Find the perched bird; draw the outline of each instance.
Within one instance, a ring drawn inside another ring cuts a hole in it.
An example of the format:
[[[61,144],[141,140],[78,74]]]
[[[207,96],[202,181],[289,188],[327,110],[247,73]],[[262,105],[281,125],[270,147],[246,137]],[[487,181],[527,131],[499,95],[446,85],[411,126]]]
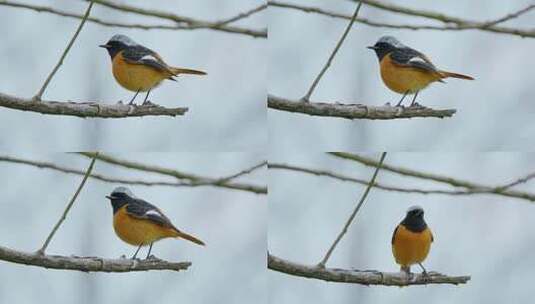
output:
[[[419,264],[424,274],[428,274],[422,264],[422,263],[426,258],[430,250],[431,243],[433,242],[433,235],[431,231],[428,227],[424,219],[424,212],[422,208],[418,206],[413,206],[408,209],[405,217],[395,229],[392,238],[392,250],[396,263],[400,265],[403,272],[410,274],[410,265]]]
[[[130,245],[139,246],[132,259],[136,258],[137,254],[142,246],[150,245],[147,257],[149,257],[154,242],[164,238],[180,238],[185,239],[200,245],[206,245],[202,241],[195,237],[177,229],[165,215],[155,206],[137,197],[126,187],[116,187],[109,196],[106,196],[111,202],[113,209],[113,226],[115,231],[119,238]]]
[[[147,99],[151,90],[160,84],[163,80],[167,79],[175,81],[174,76],[184,74],[206,75],[205,72],[197,70],[173,67],[165,63],[158,53],[137,43],[125,35],[115,35],[105,44],[99,46],[107,49],[112,61],[112,72],[117,82],[125,89],[136,92],[129,104],[132,104],[139,92],[147,92],[143,104],[147,104]]]
[[[368,46],[367,48],[374,50],[379,60],[381,77],[386,86],[393,91],[404,95],[396,106],[400,106],[406,95],[415,94],[411,104],[411,106],[415,104],[416,98],[419,92],[433,82],[444,82],[442,79],[450,77],[471,80],[475,79],[469,76],[461,74],[449,72],[437,69],[427,56],[420,52],[404,45],[395,38],[391,36],[383,36],[372,46]]]

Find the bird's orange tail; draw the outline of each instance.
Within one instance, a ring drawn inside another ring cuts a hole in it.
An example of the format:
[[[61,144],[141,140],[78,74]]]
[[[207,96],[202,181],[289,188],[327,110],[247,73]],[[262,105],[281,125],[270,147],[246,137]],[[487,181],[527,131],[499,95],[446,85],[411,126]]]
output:
[[[174,75],[185,74],[204,75],[208,74],[207,73],[202,71],[190,69],[181,68],[171,67],[171,71]]]
[[[199,239],[193,236],[183,232],[179,231],[177,231],[177,233],[176,237],[182,238],[203,246],[205,245],[205,243]]]
[[[465,75],[457,73],[455,73],[444,71],[440,71],[440,73],[444,76],[441,78],[447,78],[449,77],[463,79],[470,80],[474,80],[474,78],[470,76]]]

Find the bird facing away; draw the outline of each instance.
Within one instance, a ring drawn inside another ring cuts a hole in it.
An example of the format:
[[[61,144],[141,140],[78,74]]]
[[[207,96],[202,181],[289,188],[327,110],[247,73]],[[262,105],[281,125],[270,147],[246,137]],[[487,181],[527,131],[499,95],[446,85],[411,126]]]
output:
[[[139,246],[132,259],[134,259],[142,246],[151,245],[146,258],[149,258],[153,243],[164,238],[180,238],[185,239],[200,245],[206,245],[201,240],[176,228],[160,209],[142,199],[138,198],[126,187],[116,187],[109,196],[106,196],[111,202],[113,209],[113,226],[116,233],[121,240],[131,245]]]
[[[426,223],[424,219],[424,212],[422,208],[418,206],[413,206],[408,209],[405,217],[399,225],[395,229],[392,238],[392,250],[396,263],[401,266],[401,271],[410,274],[410,265],[419,264],[424,274],[428,274],[422,264],[422,263],[426,258],[430,250],[431,243],[433,242],[433,235]]]
[[[411,104],[414,105],[418,93],[430,84],[434,82],[444,82],[442,79],[449,77],[470,80],[475,79],[466,75],[444,71],[437,68],[435,66],[426,55],[403,44],[395,38],[391,36],[383,36],[372,46],[368,46],[368,48],[374,50],[379,60],[381,77],[386,86],[391,90],[404,95],[396,106],[400,106],[406,95],[415,94]]]
[[[147,99],[151,90],[159,85],[163,80],[167,79],[175,81],[174,77],[183,74],[206,75],[206,73],[202,71],[190,69],[173,67],[166,64],[159,54],[152,50],[137,43],[125,35],[115,35],[105,44],[99,46],[107,49],[112,61],[112,71],[115,79],[125,89],[136,92],[129,104],[133,104],[134,101],[139,92],[147,92],[143,104],[147,104]]]

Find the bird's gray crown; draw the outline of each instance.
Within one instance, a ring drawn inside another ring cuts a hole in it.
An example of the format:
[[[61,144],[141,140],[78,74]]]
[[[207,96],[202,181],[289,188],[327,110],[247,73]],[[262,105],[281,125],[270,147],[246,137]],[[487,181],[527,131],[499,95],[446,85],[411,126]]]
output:
[[[392,45],[397,48],[401,48],[406,46],[403,44],[394,37],[392,36],[383,36],[376,42],[379,43],[384,43]]]
[[[122,187],[116,187],[112,192],[112,196],[115,193],[122,193],[126,194],[131,197],[135,197],[133,193],[128,188],[124,187],[120,186]]]
[[[127,36],[125,35],[119,34],[117,34],[111,37],[110,41],[116,41],[124,43],[125,45],[132,46],[136,45],[137,43]],[[124,188],[123,186],[122,188]]]

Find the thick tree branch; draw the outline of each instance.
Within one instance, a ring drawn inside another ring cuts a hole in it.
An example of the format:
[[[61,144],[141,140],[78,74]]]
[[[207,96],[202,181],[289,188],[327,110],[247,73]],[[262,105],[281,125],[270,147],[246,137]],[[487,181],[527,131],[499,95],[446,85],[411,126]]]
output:
[[[14,250],[0,246],[0,260],[15,263],[53,269],[72,270],[87,272],[129,272],[155,270],[169,270],[176,271],[185,270],[192,265],[190,262],[169,262],[155,258],[151,258],[144,260],[135,260],[122,258],[120,259],[107,259],[96,257],[62,256],[56,255],[41,255],[37,253],[30,253]]]
[[[119,103],[113,104],[108,104],[97,102],[71,102],[49,101],[34,102],[32,99],[26,99],[2,93],[0,93],[0,107],[4,107],[14,109],[45,114],[53,115],[74,116],[82,118],[119,118],[149,116],[172,116],[172,117],[184,115],[189,109],[182,107],[172,108],[168,108],[154,104],[141,105],[137,106]]]
[[[359,2],[348,25],[345,30],[329,57],[327,61],[323,67],[320,72],[314,80],[311,86],[308,91],[302,99],[303,101],[308,103],[313,92],[324,74],[330,66],[332,61],[343,43],[353,25],[362,5],[362,2]]]
[[[39,254],[44,256],[46,249],[56,232],[64,221],[68,213],[73,205],[86,182],[93,169],[96,159],[98,152],[96,152],[94,157],[93,157],[87,170],[80,184],[75,192],[73,196],[67,205],[62,215],[49,234],[41,248],[36,252]]]
[[[68,44],[66,48],[62,54],[58,62],[47,78],[42,86],[35,96],[31,99],[34,101],[40,101],[44,92],[46,89],[49,83],[55,74],[59,69],[60,66],[62,65],[65,58],[75,41],[84,25],[89,15],[94,2],[91,0],[85,13],[75,33]]]
[[[226,178],[220,179],[200,176],[171,169],[152,165],[144,164],[132,161],[122,160],[102,153],[97,156],[97,159],[103,162],[131,169],[159,174],[173,177],[182,180],[188,180],[192,186],[197,185],[206,185],[208,184],[219,187],[245,191],[252,192],[258,194],[267,194],[267,187],[240,183],[229,182],[224,180]],[[96,154],[89,152],[81,152],[80,155],[92,158]]]
[[[530,175],[523,177],[505,185],[496,187],[487,187],[487,189],[474,189],[452,190],[427,189],[411,188],[404,188],[387,185],[380,183],[374,182],[373,187],[386,191],[421,194],[427,195],[431,194],[450,195],[471,195],[482,194],[501,195],[501,193],[493,190],[496,189],[501,189],[505,190],[520,183],[526,182],[530,179],[535,177],[535,173]],[[367,186],[370,183],[366,180],[341,174],[326,170],[306,168],[298,166],[285,164],[273,163],[268,163],[268,169],[276,169],[292,171],[319,176],[323,176],[342,181],[354,183]],[[535,198],[535,194],[527,194],[534,198]]]
[[[414,177],[420,179],[429,180],[449,185],[455,187],[465,188],[475,193],[485,193],[502,195],[502,196],[518,198],[534,202],[535,200],[535,195],[520,191],[510,190],[506,187],[501,186],[495,187],[491,187],[455,178],[429,173],[414,170],[390,165],[386,164],[382,164],[381,167],[384,170],[401,175]],[[379,166],[378,161],[355,154],[340,152],[330,152],[331,155],[344,159],[358,162],[364,165],[375,167]]]
[[[478,22],[468,21],[464,24],[446,25],[442,26],[428,25],[396,24],[374,21],[364,18],[356,18],[355,21],[369,26],[398,29],[421,30],[436,30],[447,31],[474,30],[472,29],[484,30],[495,25],[518,17],[526,13],[535,7],[535,5],[531,5],[527,7],[497,19],[484,22]],[[329,17],[351,20],[351,16],[346,14],[334,12],[311,6],[299,5],[282,1],[270,1],[269,6],[296,10],[308,13],[314,13]],[[517,35],[527,37],[535,37],[535,30],[527,30],[508,28],[497,28],[503,30],[498,33]]]
[[[434,272],[429,272],[427,276],[420,274],[414,274],[410,279],[403,273],[392,273],[369,270],[349,270],[333,268],[325,268],[301,264],[282,259],[271,254],[268,254],[268,268],[272,270],[295,276],[322,280],[331,282],[348,283],[366,285],[399,286],[439,284],[453,284],[455,285],[467,283],[471,278],[470,276],[449,276]]]
[[[125,4],[120,4],[105,0],[95,0],[96,3],[106,7],[124,12],[134,13],[141,15],[155,17],[172,21],[181,24],[185,24],[188,26],[181,29],[208,29],[225,32],[246,35],[257,38],[267,38],[267,29],[256,30],[240,27],[227,25],[225,20],[221,21],[211,22],[196,19],[162,11],[141,8],[132,6]]]
[[[248,168],[248,169],[241,171],[233,177],[231,176],[222,178],[214,179],[212,181],[204,183],[187,181],[183,182],[153,181],[111,177],[95,173],[91,173],[90,178],[104,182],[126,185],[153,186],[185,187],[213,186],[218,187],[223,182],[227,182],[240,176],[251,172],[258,168]],[[0,162],[4,162],[28,165],[31,166],[43,169],[50,169],[55,171],[83,176],[85,172],[81,170],[57,165],[49,162],[43,162],[30,160],[14,157],[4,155],[0,155]]]
[[[346,222],[342,230],[326,253],[324,257],[317,266],[324,268],[327,262],[335,248],[347,231],[349,227],[354,219],[356,215],[365,201],[369,192],[374,184],[382,164],[386,156],[387,152],[382,152],[380,157],[379,164],[376,168],[371,179],[370,180],[365,190],[361,196],[355,208]]]
[[[346,104],[334,103],[312,102],[307,102],[283,98],[272,95],[268,95],[268,108],[284,111],[305,114],[313,116],[335,117],[349,119],[389,120],[394,119],[425,117],[443,118],[452,116],[456,113],[455,109],[436,110],[431,108],[421,106],[403,107],[394,107],[389,105],[381,106],[372,106],[360,104]]]

